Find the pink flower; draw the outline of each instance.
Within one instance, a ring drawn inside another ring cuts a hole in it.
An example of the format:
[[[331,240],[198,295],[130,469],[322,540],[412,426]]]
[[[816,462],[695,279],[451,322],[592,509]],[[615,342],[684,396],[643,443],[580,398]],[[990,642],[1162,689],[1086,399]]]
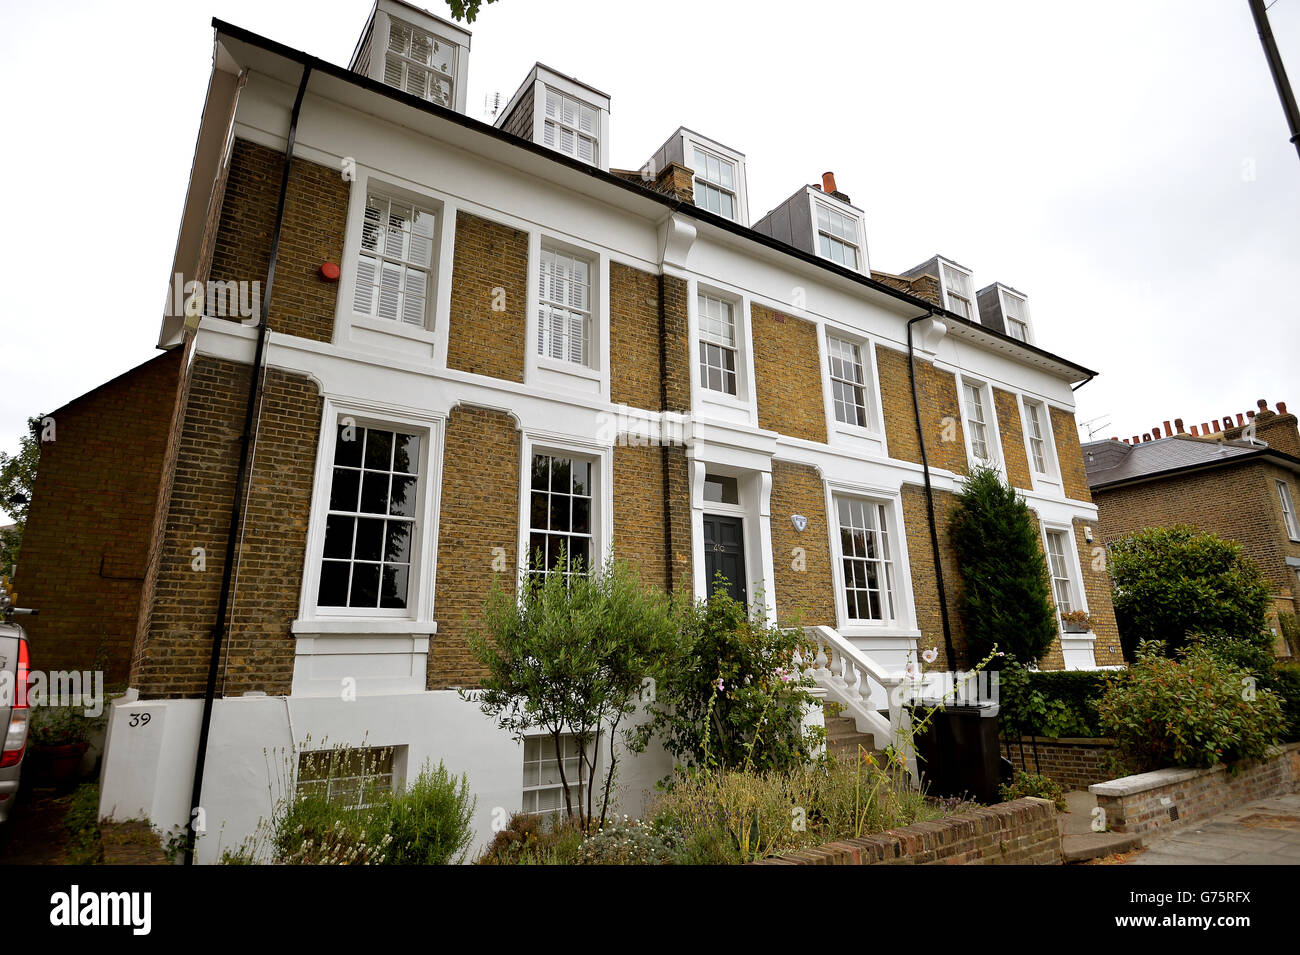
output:
[[[926,664],[934,663],[938,656],[938,652],[937,648],[928,648],[922,652],[921,657]]]

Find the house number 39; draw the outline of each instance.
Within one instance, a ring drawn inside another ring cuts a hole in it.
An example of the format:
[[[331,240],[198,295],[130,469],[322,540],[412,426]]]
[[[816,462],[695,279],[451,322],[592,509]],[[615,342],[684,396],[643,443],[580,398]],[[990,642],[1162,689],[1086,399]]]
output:
[[[142,727],[148,724],[151,720],[151,714],[147,712],[138,712],[129,714],[129,726],[134,728],[137,727]]]

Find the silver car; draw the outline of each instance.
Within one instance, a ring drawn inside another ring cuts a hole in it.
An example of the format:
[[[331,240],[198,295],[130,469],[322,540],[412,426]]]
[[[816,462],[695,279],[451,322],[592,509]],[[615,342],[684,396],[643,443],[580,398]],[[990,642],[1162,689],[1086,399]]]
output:
[[[26,696],[26,692],[30,661],[27,637],[22,628],[8,621],[0,607],[0,731],[3,735],[2,749],[0,749],[0,824],[6,820],[17,797],[27,740],[30,710]]]

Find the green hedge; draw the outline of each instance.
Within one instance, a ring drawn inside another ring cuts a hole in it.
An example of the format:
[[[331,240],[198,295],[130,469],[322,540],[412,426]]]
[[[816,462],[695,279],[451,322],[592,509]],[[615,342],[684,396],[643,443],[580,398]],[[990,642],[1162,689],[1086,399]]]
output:
[[[999,680],[1000,728],[1004,736],[1013,736],[1017,733],[1055,738],[1066,737],[1098,737],[1103,735],[1096,703],[1113,680],[1124,679],[1124,671],[1029,671],[1016,667],[1001,671]]]

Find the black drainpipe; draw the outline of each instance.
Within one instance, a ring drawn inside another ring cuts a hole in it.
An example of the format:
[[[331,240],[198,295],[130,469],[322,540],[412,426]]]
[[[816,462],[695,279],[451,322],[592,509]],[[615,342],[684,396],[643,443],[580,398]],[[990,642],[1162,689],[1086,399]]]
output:
[[[953,646],[943,570],[941,564],[933,491],[918,397],[913,340],[913,327],[916,322],[934,316],[931,310],[910,320],[907,325],[907,338],[911,392],[916,426],[921,456],[933,561],[940,607],[947,663],[950,669],[956,670],[955,650]]]
[[[287,191],[300,111],[311,71],[311,66],[304,66],[291,114],[270,255],[262,301],[259,327],[251,373],[243,433],[240,438],[240,453],[222,572],[222,579],[215,622],[211,629],[212,643],[192,788],[191,813],[186,828],[185,865],[193,865],[196,838],[195,811],[200,807],[207,750],[221,654],[228,627],[226,621],[230,600],[236,549],[238,545],[243,502],[246,491],[248,463],[256,425],[261,373],[269,324],[268,318],[287,196]]]

